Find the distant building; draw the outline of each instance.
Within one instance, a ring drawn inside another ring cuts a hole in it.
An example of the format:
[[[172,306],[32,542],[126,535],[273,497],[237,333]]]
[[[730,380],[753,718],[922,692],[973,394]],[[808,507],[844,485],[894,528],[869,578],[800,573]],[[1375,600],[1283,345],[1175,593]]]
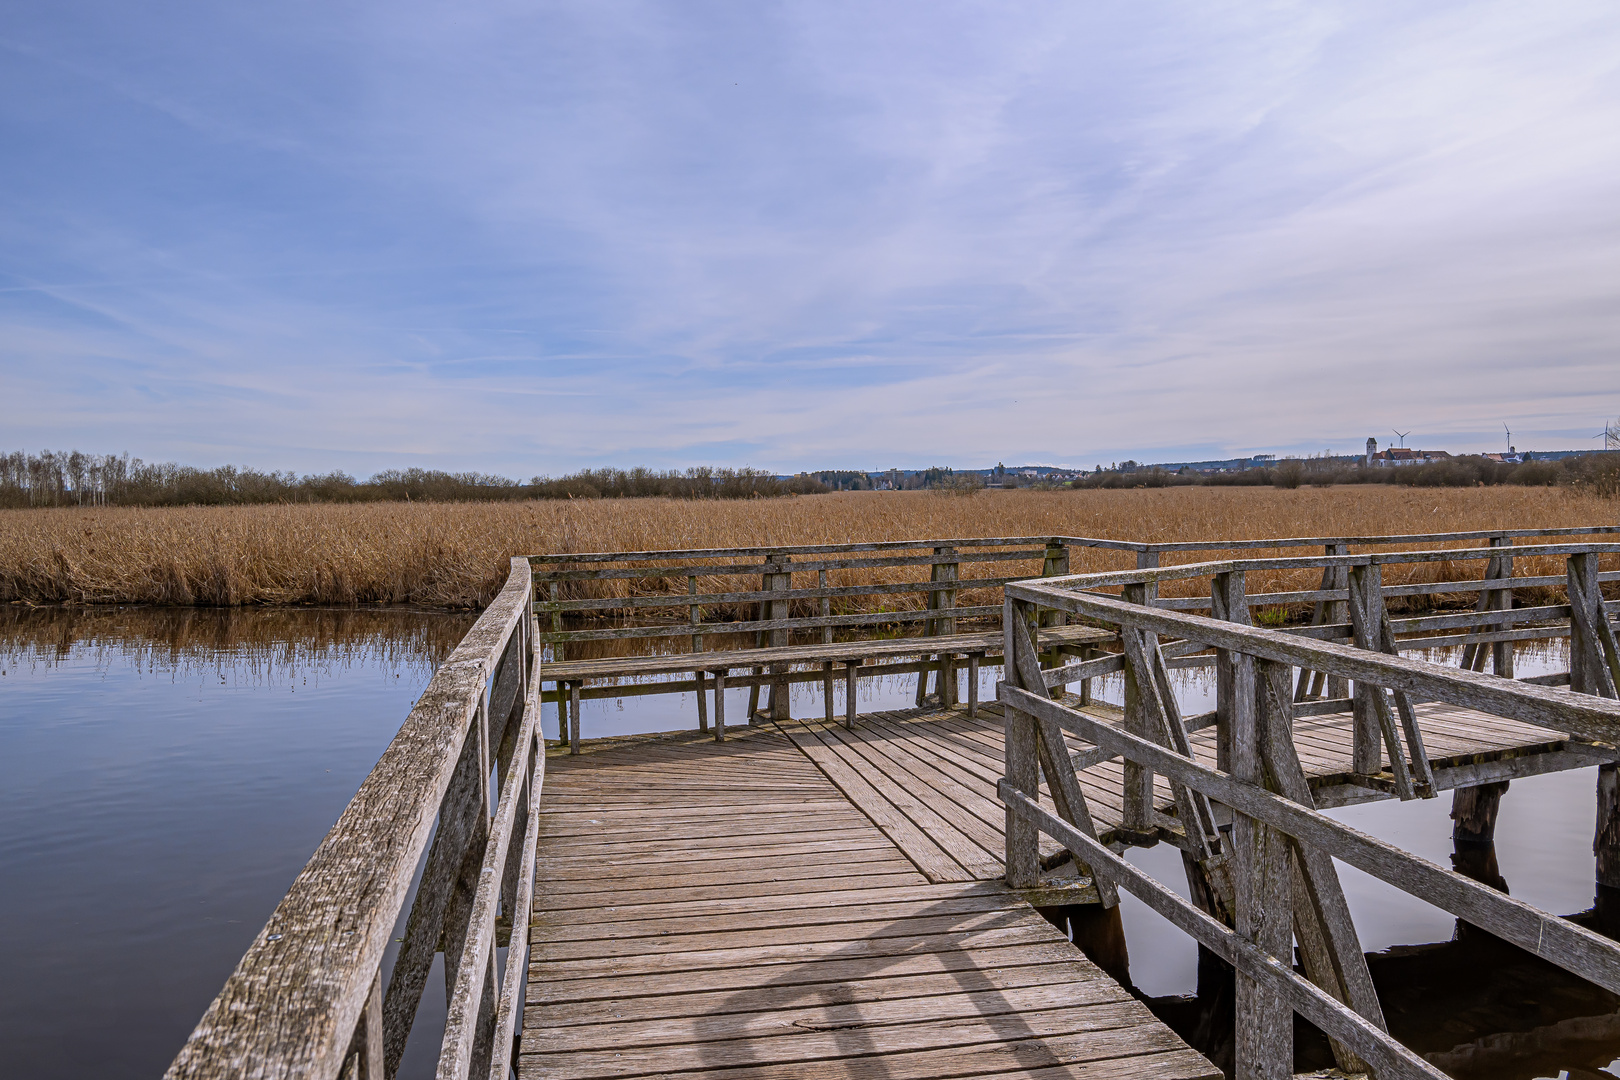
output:
[[[1449,460],[1452,456],[1449,452],[1437,450],[1424,450],[1404,448],[1389,448],[1381,452],[1368,454],[1368,463],[1374,467],[1392,467],[1433,464],[1440,461]]]

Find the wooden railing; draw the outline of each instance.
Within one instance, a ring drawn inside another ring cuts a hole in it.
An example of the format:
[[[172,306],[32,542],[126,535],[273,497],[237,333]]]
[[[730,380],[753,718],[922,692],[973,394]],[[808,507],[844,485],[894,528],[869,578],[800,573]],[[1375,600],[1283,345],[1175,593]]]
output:
[[[1620,943],[1357,831],[1319,812],[1294,747],[1291,727],[1318,672],[1329,684],[1353,685],[1349,699],[1331,704],[1354,709],[1355,769],[1367,783],[1385,782],[1404,798],[1434,793],[1412,702],[1436,700],[1565,732],[1603,768],[1611,795],[1620,734],[1620,652],[1597,581],[1599,556],[1620,552],[1620,544],[1526,546],[1514,554],[1563,559],[1568,603],[1512,616],[1567,621],[1534,629],[1543,637],[1557,629],[1572,636],[1570,690],[1517,680],[1400,656],[1395,623],[1382,612],[1379,566],[1429,558],[1496,560],[1490,592],[1502,578],[1501,546],[1459,551],[1314,556],[1308,565],[1345,573],[1346,583],[1309,599],[1346,605],[1348,620],[1287,631],[1248,626],[1245,574],[1296,564],[1298,560],[1235,560],[1008,584],[1005,589],[1006,678],[997,694],[1007,709],[1005,774],[998,789],[1007,808],[1006,863],[1009,884],[1025,889],[1038,885],[1038,834],[1043,832],[1067,847],[1110,907],[1122,887],[1233,966],[1237,979],[1235,1056],[1238,1077],[1291,1078],[1295,1012],[1328,1034],[1341,1069],[1392,1077],[1445,1076],[1388,1033],[1332,860],[1339,859],[1616,993],[1620,991]],[[1124,759],[1124,839],[1168,840],[1182,849],[1197,902],[1185,899],[1099,842],[1075,770],[1109,758]],[[1030,633],[1044,609],[1117,630],[1122,652],[1113,657],[1043,670]],[[1179,715],[1167,670],[1194,650],[1214,650],[1218,707],[1205,718]],[[1050,696],[1056,687],[1113,670],[1125,673],[1125,720],[1116,727]],[[1170,576],[1209,578],[1211,617],[1170,609],[1154,601],[1153,589]],[[1495,627],[1504,614],[1493,606],[1451,624],[1409,619],[1408,630],[1468,627],[1487,643],[1516,640]],[[1194,760],[1187,730],[1217,724],[1215,767]],[[1164,777],[1174,794],[1174,818],[1155,810],[1154,774]],[[1070,758],[1064,731],[1093,744],[1096,749]],[[1043,776],[1056,814],[1038,801]],[[1305,975],[1293,970],[1296,937]]]
[[[383,1078],[395,1075],[436,953],[445,955],[448,1014],[437,1070],[439,1080],[484,1077],[506,1080],[509,1070],[525,973],[544,753],[539,730],[539,652],[529,608],[531,573],[528,561],[518,558],[502,591],[436,673],[397,734],[258,935],[165,1075],[171,1078]],[[396,934],[403,939],[385,983],[384,954]],[[496,961],[509,939],[504,974]]]
[[[1285,538],[1247,541],[1145,542],[1073,536],[965,538],[841,544],[531,555],[542,645],[640,638],[689,638],[692,652],[702,651],[704,633],[759,634],[759,645],[784,645],[793,631],[814,631],[829,642],[836,630],[921,622],[1001,618],[1001,603],[957,606],[959,592],[998,587],[1034,576],[1028,573],[976,577],[963,575],[964,564],[1038,562],[1041,576],[1067,575],[1073,548],[1093,548],[1135,554],[1138,568],[1157,568],[1166,553],[1319,547],[1329,556],[1347,554],[1351,547],[1382,547],[1489,540],[1492,545],[1512,545],[1515,538],[1616,534],[1620,525],[1564,529],[1513,530],[1384,536]],[[928,598],[919,609],[831,614],[833,601],[922,594]],[[840,586],[828,584],[828,572],[901,570],[929,567],[929,579]],[[563,621],[568,615],[607,616],[626,618],[664,616],[658,623],[568,630]],[[622,595],[563,596],[566,591],[589,591],[591,583],[621,582],[639,587]],[[760,587],[699,591],[702,583],[716,579],[759,579]],[[750,610],[755,617],[704,621],[706,609]],[[1313,593],[1280,594],[1264,602],[1283,603],[1317,596]],[[816,584],[794,586],[794,577],[815,574]],[[1437,590],[1416,585],[1398,596]],[[790,614],[813,604],[817,614]],[[670,614],[687,616],[685,623],[666,619]]]
[[[824,643],[832,641],[835,631],[909,623],[948,623],[957,619],[1000,618],[1001,603],[958,607],[957,594],[963,590],[993,588],[1031,576],[1028,572],[984,577],[963,577],[963,565],[1035,561],[1050,573],[1067,573],[1069,542],[1133,551],[1136,545],[1118,541],[1073,541],[1059,537],[920,540],[898,542],[630,552],[532,555],[543,645],[599,640],[689,637],[692,651],[702,651],[704,633],[757,634],[759,646],[786,645],[793,631],[815,631]],[[596,629],[564,629],[566,614],[633,616],[687,614],[687,621]],[[903,570],[929,567],[929,580],[837,586],[828,584],[828,572]],[[832,614],[834,601],[921,594],[926,598],[919,609]],[[629,595],[562,597],[570,584],[624,580],[642,588],[682,585],[685,591],[661,590]],[[759,578],[760,588],[699,589],[704,581]],[[755,617],[705,621],[706,610],[719,607],[751,613]],[[793,578],[816,574],[815,585],[794,586]],[[817,613],[792,615],[793,608],[813,607]]]

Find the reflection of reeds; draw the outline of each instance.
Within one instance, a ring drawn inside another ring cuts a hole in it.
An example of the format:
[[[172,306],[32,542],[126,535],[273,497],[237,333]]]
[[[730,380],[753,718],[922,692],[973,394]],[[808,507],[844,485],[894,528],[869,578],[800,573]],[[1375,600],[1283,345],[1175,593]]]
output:
[[[0,601],[190,605],[411,603],[439,607],[481,607],[500,589],[511,555],[990,536],[1076,535],[1148,541],[1413,533],[1499,528],[1573,526],[1614,521],[1613,504],[1546,488],[1396,489],[1382,486],[1299,490],[1183,488],[1065,492],[985,491],[967,499],[924,492],[861,492],[734,502],[639,499],[466,504],[307,505],[154,509],[0,510]],[[1478,564],[1426,564],[1389,571],[1390,584],[1480,575]],[[1075,573],[1127,566],[1119,553],[1075,549]],[[1313,572],[1299,570],[1255,581],[1249,590],[1314,587]],[[833,572],[831,585],[861,585],[901,579],[893,570]],[[849,610],[917,606],[918,596],[860,598]],[[592,583],[592,594],[662,588],[652,582]],[[958,604],[999,603],[998,592],[966,588]],[[963,565],[966,576],[1000,574],[994,563]],[[1519,573],[1560,573],[1550,566],[1519,567]],[[1167,596],[1196,586],[1167,586]],[[1166,563],[1210,557],[1177,555]]]
[[[0,608],[0,661],[9,664],[52,664],[87,655],[99,664],[116,657],[144,669],[187,673],[224,667],[269,675],[303,670],[368,664],[425,675],[450,652],[471,624],[471,616],[394,610],[288,608],[255,610],[133,607],[9,607]]]

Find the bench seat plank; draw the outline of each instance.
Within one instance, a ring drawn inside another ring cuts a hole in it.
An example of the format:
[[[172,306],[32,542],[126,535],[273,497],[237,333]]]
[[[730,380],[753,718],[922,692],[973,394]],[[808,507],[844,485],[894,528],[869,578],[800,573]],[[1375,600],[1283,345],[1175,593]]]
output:
[[[1000,631],[912,638],[771,647],[739,650],[607,658],[542,664],[542,679],[564,681],[684,673],[699,669],[739,668],[778,663],[815,662],[856,662],[888,657],[943,653],[1001,655],[1003,638]],[[1041,647],[1098,643],[1114,639],[1113,632],[1083,626],[1045,627],[1040,632]],[[711,633],[724,633],[726,624],[718,622],[707,628]]]

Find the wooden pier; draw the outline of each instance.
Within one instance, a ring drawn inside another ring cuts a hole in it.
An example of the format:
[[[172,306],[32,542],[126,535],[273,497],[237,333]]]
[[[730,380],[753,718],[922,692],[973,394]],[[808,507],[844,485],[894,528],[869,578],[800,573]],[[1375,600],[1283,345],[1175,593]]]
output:
[[[169,1077],[393,1078],[438,954],[449,998],[438,1080],[678,1076],[735,1078],[1212,1077],[1221,1075],[1059,930],[1132,894],[1232,968],[1234,1073],[1243,1080],[1290,1080],[1296,1015],[1324,1032],[1343,1071],[1440,1080],[1444,1073],[1389,1035],[1335,868],[1347,863],[1608,991],[1620,993],[1620,943],[1343,825],[1321,809],[1365,800],[1430,798],[1452,788],[1459,839],[1489,839],[1503,782],[1598,764],[1595,887],[1620,897],[1620,601],[1603,599],[1620,543],[1514,543],[1574,532],[1522,532],[1161,545],[1062,537],[514,558],[508,586],[437,673],[396,739],[279,905],[171,1067]],[[699,731],[599,741],[581,729],[581,700],[695,690]],[[915,673],[917,708],[856,714],[857,679]],[[1529,680],[1514,677],[1513,642],[1568,637],[1570,670]],[[1179,847],[1190,899],[1121,857],[1129,846]],[[573,643],[684,639],[681,653],[594,659],[558,655]],[[1215,709],[1182,716],[1169,671],[1213,667]],[[1387,598],[1477,597],[1472,609],[1390,618]],[[1246,575],[1320,569],[1320,587],[1247,594]],[[663,621],[570,629],[564,613],[676,612]],[[922,601],[902,612],[832,612],[834,600],[912,593]],[[1071,575],[1070,548],[1121,551],[1135,567]],[[827,575],[851,567],[926,571],[928,578],[848,586]],[[1262,605],[1314,604],[1309,625],[1253,626],[1250,612]],[[791,715],[792,683],[822,683],[820,715]],[[832,641],[834,635],[899,624],[921,627],[922,637]],[[539,736],[542,701],[557,701],[565,740],[547,748]],[[1440,578],[1384,584],[1385,566],[1441,565]],[[1401,655],[1440,644],[1466,645],[1460,667]],[[724,726],[726,679],[750,691],[741,721]],[[753,635],[755,649],[704,650],[703,634]],[[1093,699],[1094,679],[1122,675],[1123,707]],[[1003,666],[993,701],[978,701],[977,670]],[[956,620],[995,614],[1002,631],[960,633]],[[994,587],[1003,603],[957,607],[957,594]],[[1320,550],[1277,558],[1232,557],[1259,546]],[[1224,550],[1211,561],[1161,566],[1162,555]],[[1472,561],[1485,573],[1461,580],[1444,569]],[[1031,577],[996,573],[1025,560]],[[998,576],[962,577],[977,562]],[[1161,586],[1196,584],[1161,600]]]
[[[542,822],[525,1025],[515,1068],[524,1079],[709,1075],[742,1078],[1127,1077],[1200,1078],[1220,1075],[1004,884],[988,860],[976,877],[949,873],[891,838],[905,830],[880,827],[773,725],[744,731],[723,745],[694,736],[632,741],[552,761]]]

